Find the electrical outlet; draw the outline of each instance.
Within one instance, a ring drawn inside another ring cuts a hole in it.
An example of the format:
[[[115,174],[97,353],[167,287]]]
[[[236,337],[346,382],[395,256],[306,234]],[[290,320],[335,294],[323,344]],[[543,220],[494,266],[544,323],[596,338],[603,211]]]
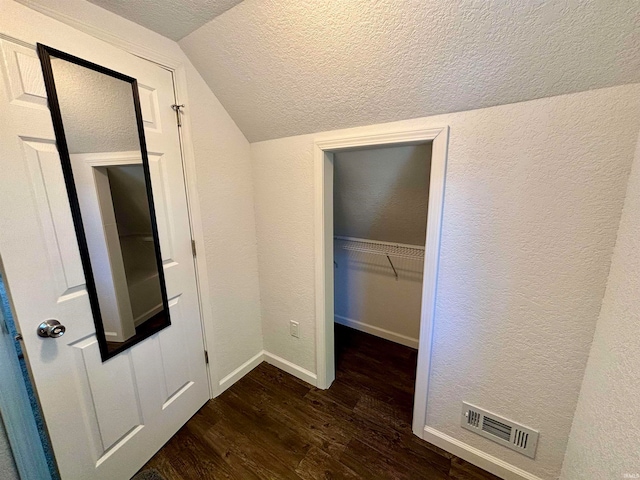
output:
[[[290,332],[291,336],[298,338],[299,338],[299,323],[294,321],[290,321]]]

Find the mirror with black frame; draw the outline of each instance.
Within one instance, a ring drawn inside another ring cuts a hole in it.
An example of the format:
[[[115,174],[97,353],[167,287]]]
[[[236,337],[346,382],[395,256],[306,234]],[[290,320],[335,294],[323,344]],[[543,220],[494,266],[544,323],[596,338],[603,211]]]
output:
[[[169,311],[153,201],[150,173],[136,79],[40,44],[38,48],[62,167],[102,359],[107,360],[160,330],[170,325]]]

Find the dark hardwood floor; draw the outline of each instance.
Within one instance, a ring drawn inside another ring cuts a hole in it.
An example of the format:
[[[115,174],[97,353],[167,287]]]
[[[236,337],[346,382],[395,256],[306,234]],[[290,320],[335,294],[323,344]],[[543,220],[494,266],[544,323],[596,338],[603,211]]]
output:
[[[415,437],[410,431],[417,351],[343,326],[336,325],[336,353],[337,377],[329,390],[319,390],[270,365],[263,363],[217,398],[207,403],[143,468],[155,468],[169,480],[194,479],[423,479],[490,480],[496,477]]]

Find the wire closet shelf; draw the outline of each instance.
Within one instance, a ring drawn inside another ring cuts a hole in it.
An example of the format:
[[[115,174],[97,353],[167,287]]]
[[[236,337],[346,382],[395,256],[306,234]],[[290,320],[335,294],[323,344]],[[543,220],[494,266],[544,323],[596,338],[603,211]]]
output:
[[[386,257],[393,271],[396,280],[398,280],[398,273],[390,257],[412,259],[424,259],[424,247],[413,245],[385,242],[358,238],[339,236],[335,236],[334,239],[344,250],[367,253],[377,255],[381,255]],[[335,266],[338,266],[334,259]]]
[[[334,239],[338,242],[340,247],[346,250],[354,251],[399,258],[418,259],[424,259],[424,251],[426,249],[422,246],[394,243],[371,240],[351,237],[335,236]]]

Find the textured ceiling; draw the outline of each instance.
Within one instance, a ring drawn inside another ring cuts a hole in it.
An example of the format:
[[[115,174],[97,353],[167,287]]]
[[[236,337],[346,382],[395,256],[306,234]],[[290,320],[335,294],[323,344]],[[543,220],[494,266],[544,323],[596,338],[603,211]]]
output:
[[[178,40],[182,38],[224,12],[241,2],[243,0],[88,0],[92,3],[174,40]]]
[[[250,141],[255,141],[497,105],[620,84],[640,81],[640,3],[636,0],[596,1],[508,1],[364,0],[246,0],[178,42]]]

